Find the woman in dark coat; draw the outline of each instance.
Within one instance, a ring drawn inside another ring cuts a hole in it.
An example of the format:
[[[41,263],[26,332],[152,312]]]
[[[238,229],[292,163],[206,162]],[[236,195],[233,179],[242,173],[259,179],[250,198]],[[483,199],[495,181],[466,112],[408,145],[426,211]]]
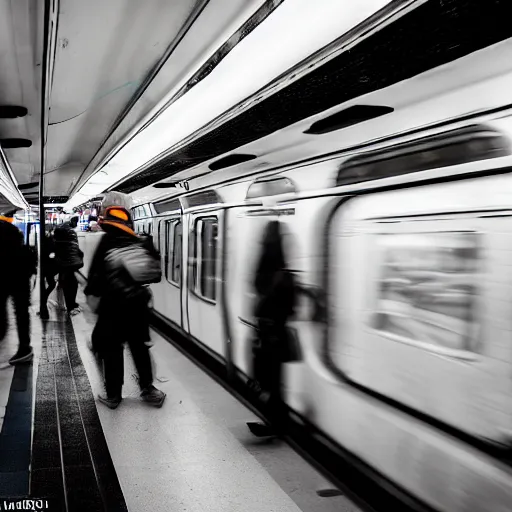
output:
[[[287,269],[283,247],[281,224],[277,221],[272,221],[267,226],[264,234],[263,247],[255,277],[254,285],[257,296],[255,315],[258,334],[257,343],[254,349],[254,378],[261,390],[259,393],[261,397],[265,397],[267,415],[273,426],[266,425],[259,423],[248,423],[251,432],[258,437],[274,435],[282,430],[286,421],[281,393],[282,365],[289,347],[290,340],[286,325],[288,320],[293,316],[296,299],[295,283],[292,275]]]

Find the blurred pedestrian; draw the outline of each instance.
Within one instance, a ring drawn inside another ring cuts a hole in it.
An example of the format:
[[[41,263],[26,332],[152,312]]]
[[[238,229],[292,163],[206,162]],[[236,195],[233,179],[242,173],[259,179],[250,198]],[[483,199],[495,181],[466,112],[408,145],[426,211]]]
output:
[[[79,246],[77,234],[75,230],[78,224],[79,216],[74,214],[67,223],[66,222],[56,228],[54,233],[55,255],[55,262],[58,267],[59,273],[59,285],[62,289],[68,314],[72,316],[80,313],[81,310],[76,300],[78,289],[78,281],[75,274],[79,269],[83,267],[83,254]]]
[[[296,289],[293,274],[288,270],[283,247],[281,224],[277,221],[272,221],[266,227],[260,259],[256,271],[254,286],[257,296],[255,312],[257,334],[253,348],[253,379],[251,387],[263,402],[270,425],[252,422],[247,424],[252,433],[258,437],[269,436],[282,433],[285,429],[287,418],[282,397],[282,364],[297,356],[291,354],[296,351],[295,347],[296,341],[287,327],[287,321],[293,316],[296,299]]]
[[[0,341],[4,341],[8,328],[8,318],[7,307],[8,299],[12,298],[15,310],[19,344],[17,352],[8,362],[13,365],[30,362],[33,358],[33,350],[31,346],[30,331],[30,296],[31,292],[30,285],[31,278],[37,271],[37,259],[34,261],[34,253],[25,245],[22,232],[12,224],[12,218],[0,216]]]
[[[144,246],[133,230],[133,224],[128,207],[122,206],[122,194],[111,194],[106,196],[103,202],[99,224],[105,233],[98,245],[90,268],[88,282],[85,292],[91,304],[96,303],[95,307],[98,317],[92,340],[93,348],[103,360],[106,394],[98,397],[101,402],[113,410],[122,402],[122,389],[124,378],[124,342],[128,343],[137,370],[142,399],[152,405],[161,407],[167,395],[153,386],[153,373],[149,349],[150,338],[149,323],[149,305],[151,293],[147,285],[152,282],[157,282],[161,279],[160,262]]]
[[[51,228],[47,232],[44,247],[44,251],[42,255],[43,263],[42,267],[44,272],[44,278],[46,283],[44,295],[42,299],[42,310],[46,319],[48,316],[47,305],[49,297],[56,287],[56,277],[59,271],[55,256],[55,243]]]

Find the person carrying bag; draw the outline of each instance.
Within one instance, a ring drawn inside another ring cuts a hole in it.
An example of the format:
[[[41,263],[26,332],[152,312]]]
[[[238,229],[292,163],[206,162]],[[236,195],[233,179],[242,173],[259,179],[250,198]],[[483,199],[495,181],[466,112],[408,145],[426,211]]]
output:
[[[90,267],[88,283],[85,292],[89,302],[96,302],[95,312],[98,316],[93,335],[93,346],[103,361],[106,394],[99,395],[98,400],[113,410],[122,402],[122,389],[124,377],[124,344],[128,343],[137,370],[142,399],[153,406],[161,407],[167,395],[153,386],[153,370],[148,345],[151,340],[149,326],[150,315],[149,306],[151,295],[149,284],[159,282],[161,278],[160,262],[151,253],[133,231],[133,224],[128,209],[119,205],[109,206],[108,197],[104,199],[100,224],[105,233],[97,248]],[[90,299],[91,295],[98,300]]]

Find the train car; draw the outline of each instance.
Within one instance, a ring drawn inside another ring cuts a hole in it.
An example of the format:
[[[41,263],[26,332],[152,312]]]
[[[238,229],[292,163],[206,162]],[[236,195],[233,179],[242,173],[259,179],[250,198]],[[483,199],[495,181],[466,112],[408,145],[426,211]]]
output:
[[[299,166],[264,171],[255,178],[238,178],[222,185],[168,196],[135,208],[137,231],[152,235],[160,255],[164,280],[153,287],[155,315],[231,371],[246,379],[250,376],[254,297],[252,284],[265,226],[271,220],[279,220],[284,227],[288,264],[305,293],[292,324],[301,346],[302,361],[286,364],[286,402],[296,417],[313,424],[327,441],[348,450],[398,487],[436,509],[448,512],[505,511],[512,502],[512,478],[509,455],[512,439],[512,183],[512,116],[503,114],[410,134],[351,153],[320,157]]]
[[[142,235],[148,236],[152,236],[153,232],[153,226],[151,210],[149,205],[141,205],[132,209],[132,216],[134,224],[134,229],[137,234]]]

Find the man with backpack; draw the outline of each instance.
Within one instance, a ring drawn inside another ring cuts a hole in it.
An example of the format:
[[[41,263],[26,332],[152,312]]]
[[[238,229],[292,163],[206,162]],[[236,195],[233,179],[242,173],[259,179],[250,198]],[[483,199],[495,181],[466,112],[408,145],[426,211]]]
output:
[[[148,285],[153,282],[159,282],[161,278],[160,262],[147,250],[134,232],[131,216],[128,209],[123,206],[109,206],[108,196],[103,203],[100,224],[105,233],[96,250],[90,269],[88,283],[85,292],[89,299],[93,297],[100,299],[95,311],[99,316],[94,332],[94,346],[103,360],[106,395],[99,395],[99,401],[114,410],[122,402],[122,388],[124,376],[124,360],[123,356],[124,342],[128,343],[138,373],[142,399],[153,406],[161,407],[167,395],[153,386],[153,373],[148,344],[150,340],[149,323],[149,303],[151,295]]]
[[[12,217],[0,216],[0,343],[4,339],[7,332],[8,323],[7,310],[7,303],[10,296],[13,300],[16,317],[19,342],[18,352],[8,361],[12,365],[30,362],[33,358],[30,335],[30,316],[29,312],[30,302],[30,282],[32,275],[37,272],[37,257],[24,243],[22,232],[12,224]]]

